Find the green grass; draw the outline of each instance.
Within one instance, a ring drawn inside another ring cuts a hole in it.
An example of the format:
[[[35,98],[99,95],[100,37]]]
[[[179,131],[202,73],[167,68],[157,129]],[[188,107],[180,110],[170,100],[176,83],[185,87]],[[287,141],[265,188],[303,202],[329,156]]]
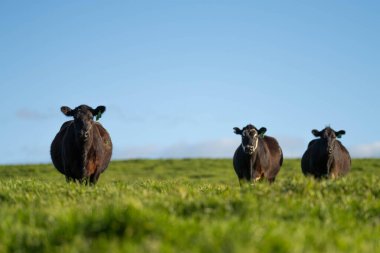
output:
[[[134,160],[113,162],[94,188],[65,182],[65,178],[49,165],[0,166],[0,252],[229,252],[292,252],[380,252],[380,159],[353,160],[352,172],[343,179],[318,181],[302,176],[299,160],[286,160],[274,184],[264,182],[240,188],[230,160],[200,159],[179,160]]]

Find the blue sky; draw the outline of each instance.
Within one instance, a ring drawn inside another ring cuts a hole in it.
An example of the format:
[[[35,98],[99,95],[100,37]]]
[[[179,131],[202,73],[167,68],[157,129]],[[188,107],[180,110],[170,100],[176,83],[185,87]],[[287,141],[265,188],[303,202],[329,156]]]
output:
[[[380,157],[379,113],[380,101],[380,32],[380,2],[374,1],[212,1],[206,0],[134,1],[10,1],[0,1],[0,81],[2,113],[0,159],[1,164],[50,162],[49,150],[51,142],[63,122],[69,119],[59,111],[64,104],[73,108],[81,104],[93,106],[104,105],[108,108],[100,121],[109,130],[114,146],[113,159],[142,158],[219,157],[231,157],[241,139],[232,132],[233,126],[242,127],[249,123],[268,128],[267,134],[278,138],[286,157],[300,157],[312,137],[311,130],[331,125],[335,130],[345,129],[347,133],[341,140],[353,157]]]

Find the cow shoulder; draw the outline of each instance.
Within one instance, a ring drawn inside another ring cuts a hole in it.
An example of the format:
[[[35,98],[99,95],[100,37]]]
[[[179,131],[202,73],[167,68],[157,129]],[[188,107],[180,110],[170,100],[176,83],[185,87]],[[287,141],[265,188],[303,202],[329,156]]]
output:
[[[63,131],[69,128],[74,121],[72,120],[68,121],[67,121],[63,123],[60,129],[60,131]]]
[[[109,135],[107,131],[100,123],[96,122],[95,121],[95,126],[98,131],[97,132],[101,138],[109,138]]]
[[[309,149],[312,145],[317,144],[319,139],[313,139],[315,140],[311,140],[308,145],[308,147]]]
[[[276,150],[276,152],[279,148],[279,145],[276,139],[270,136],[266,136],[263,138],[263,142],[271,152]]]
[[[307,149],[310,153],[310,155],[311,157],[317,155],[317,154],[321,154],[325,153],[323,151],[325,148],[325,144],[322,139],[315,139],[311,141],[310,142]]]
[[[113,148],[112,147],[112,144],[110,136],[106,129],[99,123],[97,122],[95,122],[95,126],[97,130],[97,133],[95,134],[99,134],[98,137],[100,137],[102,140],[104,145],[109,149]]]
[[[340,152],[341,153],[347,155],[349,158],[349,153],[345,146],[340,142],[341,141],[336,140],[336,144]]]

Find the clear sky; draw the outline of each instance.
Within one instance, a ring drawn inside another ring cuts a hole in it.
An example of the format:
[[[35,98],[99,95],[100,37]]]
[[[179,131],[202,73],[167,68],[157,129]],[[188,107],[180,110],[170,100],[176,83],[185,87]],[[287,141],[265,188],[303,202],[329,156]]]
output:
[[[232,127],[243,127],[249,123],[268,129],[267,134],[278,138],[286,157],[300,157],[312,137],[311,130],[315,128],[321,130],[328,124],[336,130],[346,129],[346,134],[341,140],[353,157],[380,157],[379,109],[380,105],[380,1],[226,1],[222,0],[120,1],[34,1],[2,0],[0,4],[0,83],[1,99],[0,164],[50,162],[50,144],[63,122],[70,119],[59,111],[64,104],[73,108],[83,103],[92,106],[104,105],[108,108],[100,121],[109,131],[114,145],[113,159],[142,158],[231,157],[241,139],[233,133]]]

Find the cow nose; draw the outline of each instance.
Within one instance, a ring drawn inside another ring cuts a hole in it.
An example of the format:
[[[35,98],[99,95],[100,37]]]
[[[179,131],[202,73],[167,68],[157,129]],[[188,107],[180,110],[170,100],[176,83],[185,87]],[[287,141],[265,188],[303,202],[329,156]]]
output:
[[[255,148],[251,145],[247,145],[246,148],[249,153],[252,153],[254,149]]]
[[[80,133],[81,137],[85,139],[87,139],[89,135],[89,131],[81,130]]]

